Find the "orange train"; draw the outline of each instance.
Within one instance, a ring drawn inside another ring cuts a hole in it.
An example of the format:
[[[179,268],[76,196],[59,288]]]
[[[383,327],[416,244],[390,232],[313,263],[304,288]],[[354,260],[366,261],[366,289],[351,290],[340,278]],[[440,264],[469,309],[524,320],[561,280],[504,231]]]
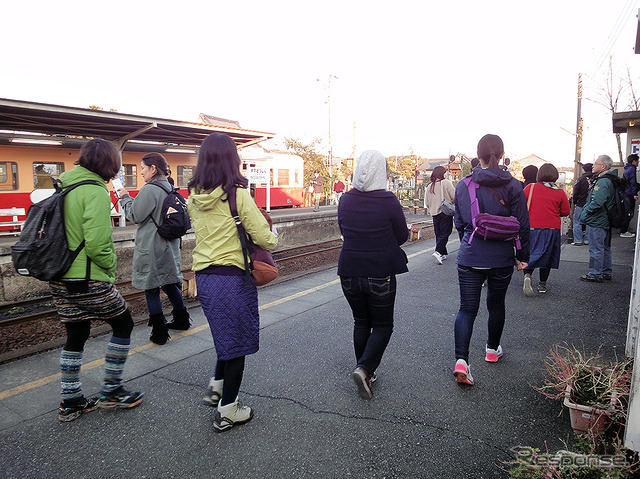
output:
[[[57,179],[62,172],[71,170],[78,157],[80,142],[78,149],[31,145],[0,145],[0,210],[15,208],[27,210],[32,203],[32,198],[38,201],[38,194],[34,192],[40,189],[49,189],[53,187],[53,179]],[[240,151],[244,173],[251,167],[268,168],[270,180],[270,206],[274,208],[299,206],[303,205],[303,160],[299,156],[288,154],[272,154],[260,149],[249,148]],[[123,167],[121,171],[124,187],[135,195],[144,183],[140,170],[140,159],[154,148],[144,145],[129,142],[122,154]],[[170,167],[175,185],[186,198],[188,194],[186,186],[194,171],[197,161],[197,152],[192,150],[177,150],[181,152],[162,152]],[[257,206],[266,207],[267,195],[267,184],[263,183],[251,186],[254,190]],[[0,216],[0,231],[12,228],[1,224],[15,221],[14,216]],[[25,220],[25,215],[18,215],[17,222]],[[112,192],[112,202],[116,204],[115,197]]]

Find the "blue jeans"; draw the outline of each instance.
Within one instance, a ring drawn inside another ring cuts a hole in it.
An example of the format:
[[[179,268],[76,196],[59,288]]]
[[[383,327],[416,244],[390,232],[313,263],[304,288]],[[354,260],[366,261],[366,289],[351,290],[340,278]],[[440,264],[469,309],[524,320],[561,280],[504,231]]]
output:
[[[396,292],[396,279],[394,275],[383,278],[353,277],[341,277],[341,284],[344,295],[351,307],[354,319],[353,341],[357,366],[362,368],[371,375],[375,372],[380,363],[393,331],[393,317]]]
[[[448,240],[453,228],[453,216],[448,216],[443,213],[433,216],[433,225],[436,238],[436,244],[435,251],[443,255],[449,254],[446,247]]]
[[[582,227],[583,226],[580,220],[580,216],[584,207],[576,206],[574,207],[573,224],[573,234],[574,242],[581,243],[588,242],[588,236],[583,236]]]
[[[162,285],[162,289],[168,297],[175,311],[181,311],[186,309],[184,305],[181,291],[179,283]],[[150,315],[156,314],[160,314],[163,312],[160,297],[160,288],[152,288],[154,289],[145,290],[145,294],[147,305]]]
[[[598,278],[602,278],[604,274],[612,274],[611,243],[611,228],[602,228],[587,226],[587,233],[589,237],[589,275]]]
[[[507,291],[513,272],[513,266],[502,268],[479,269],[458,265],[458,275],[460,294],[460,308],[456,318],[454,327],[455,337],[455,358],[469,361],[469,346],[473,330],[473,325],[479,309],[482,285],[487,280],[488,337],[487,346],[492,349],[498,348],[503,330],[505,319],[505,299]]]

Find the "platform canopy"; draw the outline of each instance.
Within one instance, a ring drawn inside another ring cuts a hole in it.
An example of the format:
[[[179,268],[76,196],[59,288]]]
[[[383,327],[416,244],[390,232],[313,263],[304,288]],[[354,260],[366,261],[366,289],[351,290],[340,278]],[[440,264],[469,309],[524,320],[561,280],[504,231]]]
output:
[[[0,99],[0,138],[6,141],[16,137],[34,137],[33,134],[60,139],[71,138],[75,139],[100,138],[112,141],[122,147],[129,140],[144,142],[156,142],[162,145],[195,148],[199,146],[204,138],[214,132],[224,133],[230,136],[240,148],[254,144],[273,137],[275,133],[270,133],[223,126],[133,115],[114,112],[6,99]]]
[[[630,111],[626,112],[619,112],[613,113],[613,133],[627,133],[628,128],[640,125],[640,111]]]

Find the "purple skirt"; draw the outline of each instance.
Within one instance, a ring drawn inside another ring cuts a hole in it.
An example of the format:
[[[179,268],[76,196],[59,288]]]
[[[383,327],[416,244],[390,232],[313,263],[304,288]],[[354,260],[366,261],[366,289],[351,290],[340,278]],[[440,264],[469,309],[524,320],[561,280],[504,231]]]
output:
[[[196,283],[200,302],[210,327],[218,360],[228,360],[255,353],[259,350],[259,317],[257,289],[252,280],[248,281],[244,275],[225,275],[196,273]]]

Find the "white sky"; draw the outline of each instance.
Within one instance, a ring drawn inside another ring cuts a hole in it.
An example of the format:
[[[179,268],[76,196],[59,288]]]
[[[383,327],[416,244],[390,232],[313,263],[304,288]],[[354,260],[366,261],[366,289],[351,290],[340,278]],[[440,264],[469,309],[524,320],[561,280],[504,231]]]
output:
[[[6,2],[2,7],[0,97],[80,107],[95,105],[125,113],[195,121],[200,112],[239,121],[242,127],[310,141],[321,137],[326,152],[328,131],[327,79],[334,74],[331,90],[333,152],[335,156],[350,157],[353,148],[355,123],[356,154],[366,149],[378,149],[387,156],[408,154],[411,148],[424,158],[443,158],[458,151],[474,157],[478,139],[487,132],[502,136],[507,152],[514,160],[533,153],[560,166],[572,164],[576,138],[561,128],[575,132],[578,72],[584,73],[584,119],[583,162],[602,152],[617,157],[610,112],[587,98],[596,98],[608,66],[607,53],[612,53],[620,74],[630,67],[640,91],[640,55],[633,55],[640,0],[470,1],[374,1],[325,0],[316,3],[289,0],[223,2],[212,0],[169,2],[165,1],[55,2],[40,1]]]

